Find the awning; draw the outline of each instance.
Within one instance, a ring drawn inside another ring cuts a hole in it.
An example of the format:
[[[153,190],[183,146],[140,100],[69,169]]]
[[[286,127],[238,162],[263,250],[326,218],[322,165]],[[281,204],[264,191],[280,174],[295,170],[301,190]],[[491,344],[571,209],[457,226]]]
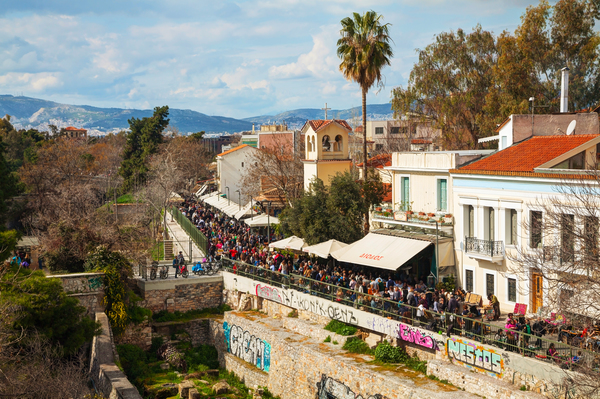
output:
[[[323,258],[327,258],[331,253],[348,246],[349,245],[339,241],[332,239],[327,241],[303,248],[303,251],[312,254],[316,255]]]
[[[482,143],[487,142],[498,140],[500,139],[500,136],[498,135],[494,135],[496,136],[490,136],[478,139],[478,143]]]
[[[390,270],[396,270],[413,257],[429,246],[431,242],[426,241],[373,233],[369,233],[367,236],[331,254],[339,261],[363,265]]]
[[[196,197],[200,197],[205,192],[208,187],[207,184],[204,184],[195,194]]]
[[[294,235],[285,239],[270,243],[269,246],[270,248],[289,249],[296,250],[300,250],[306,245],[303,239],[298,237]]]
[[[249,203],[245,205],[239,211],[235,213],[234,218],[238,219],[238,220],[243,218],[247,216],[257,216],[259,212],[253,211],[251,210],[252,204],[252,200],[251,202],[247,202]]]
[[[255,216],[252,218],[243,220],[248,226],[253,227],[264,227],[269,225],[269,224],[273,225],[274,224],[279,224],[279,221],[277,217],[265,215],[263,214],[264,215]]]

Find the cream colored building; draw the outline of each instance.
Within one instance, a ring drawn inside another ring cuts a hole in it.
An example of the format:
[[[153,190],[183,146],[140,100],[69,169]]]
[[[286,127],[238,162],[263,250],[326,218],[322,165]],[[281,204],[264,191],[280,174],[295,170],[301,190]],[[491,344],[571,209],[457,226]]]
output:
[[[304,177],[304,189],[308,190],[311,182],[316,178],[321,179],[325,185],[330,185],[330,179],[337,173],[342,173],[350,170],[352,162],[349,156],[349,148],[348,134],[352,129],[345,120],[311,120],[306,122],[302,130],[305,142]]]

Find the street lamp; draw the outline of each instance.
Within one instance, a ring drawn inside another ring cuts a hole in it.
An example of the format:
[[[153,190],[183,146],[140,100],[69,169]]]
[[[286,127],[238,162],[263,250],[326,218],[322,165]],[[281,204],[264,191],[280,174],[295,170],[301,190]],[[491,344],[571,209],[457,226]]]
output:
[[[271,240],[270,233],[270,211],[271,201],[268,201],[268,208],[267,212],[268,220],[268,244],[270,244],[270,238]]]
[[[239,211],[241,211],[241,194],[239,189],[235,191],[238,193],[238,199]]]
[[[227,191],[228,207],[230,204],[230,200],[229,191],[229,187],[227,186],[225,187]]]

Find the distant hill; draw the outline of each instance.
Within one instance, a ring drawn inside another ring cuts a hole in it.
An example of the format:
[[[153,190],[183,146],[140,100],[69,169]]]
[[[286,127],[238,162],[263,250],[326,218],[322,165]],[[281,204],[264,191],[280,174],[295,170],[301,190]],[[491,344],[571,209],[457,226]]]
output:
[[[324,118],[324,111],[320,109],[311,109],[299,109],[283,112],[276,115],[267,115],[245,118],[243,120],[257,124],[280,123],[285,121],[289,128],[301,128],[307,120]],[[393,112],[391,108],[391,103],[385,104],[367,104],[367,118],[370,120],[385,120],[393,118]],[[362,114],[361,106],[343,110],[328,110],[328,118],[343,119],[350,121],[354,118],[357,120],[357,123],[361,123],[360,118]]]
[[[11,121],[17,126],[25,128],[36,128],[42,130],[47,130],[47,124],[54,124],[60,127],[70,126],[83,127],[92,131],[104,132],[125,129],[129,127],[128,120],[133,117],[140,118],[152,116],[153,110],[122,109],[118,108],[101,108],[83,105],[69,105],[28,97],[16,97],[9,95],[0,95],[0,116],[7,114],[11,115]],[[181,133],[188,133],[201,131],[212,132],[237,132],[251,129],[253,125],[249,122],[232,118],[217,116],[211,116],[190,110],[184,110],[171,108],[169,112],[170,124],[178,128]]]
[[[83,105],[68,105],[40,99],[20,96],[0,95],[0,117],[7,114],[12,116],[11,123],[20,128],[35,128],[39,130],[48,130],[48,124],[52,124],[62,127],[70,126],[83,127],[89,130],[91,134],[115,131],[128,128],[128,119],[133,117],[140,118],[151,116],[154,111],[148,110],[113,108],[102,108]],[[210,116],[196,111],[171,108],[169,114],[170,124],[178,128],[181,133],[188,133],[202,131],[209,133],[217,133],[222,132],[231,133],[251,130],[253,123],[257,125],[272,123],[280,123],[285,121],[290,129],[300,129],[308,119],[324,119],[324,111],[317,109],[299,109],[288,111],[275,115],[265,115],[242,119],[237,119],[219,116]],[[369,120],[379,120],[392,118],[391,104],[387,104],[375,104],[367,106],[367,116]],[[361,107],[357,107],[346,110],[328,110],[328,118],[345,119],[349,121],[354,118],[360,124]]]

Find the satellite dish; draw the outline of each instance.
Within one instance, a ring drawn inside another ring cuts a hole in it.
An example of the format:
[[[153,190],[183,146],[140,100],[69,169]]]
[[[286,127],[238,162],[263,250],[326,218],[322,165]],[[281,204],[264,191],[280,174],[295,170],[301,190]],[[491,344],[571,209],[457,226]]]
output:
[[[575,129],[576,125],[576,120],[572,120],[568,126],[567,128],[566,135],[572,135]]]

